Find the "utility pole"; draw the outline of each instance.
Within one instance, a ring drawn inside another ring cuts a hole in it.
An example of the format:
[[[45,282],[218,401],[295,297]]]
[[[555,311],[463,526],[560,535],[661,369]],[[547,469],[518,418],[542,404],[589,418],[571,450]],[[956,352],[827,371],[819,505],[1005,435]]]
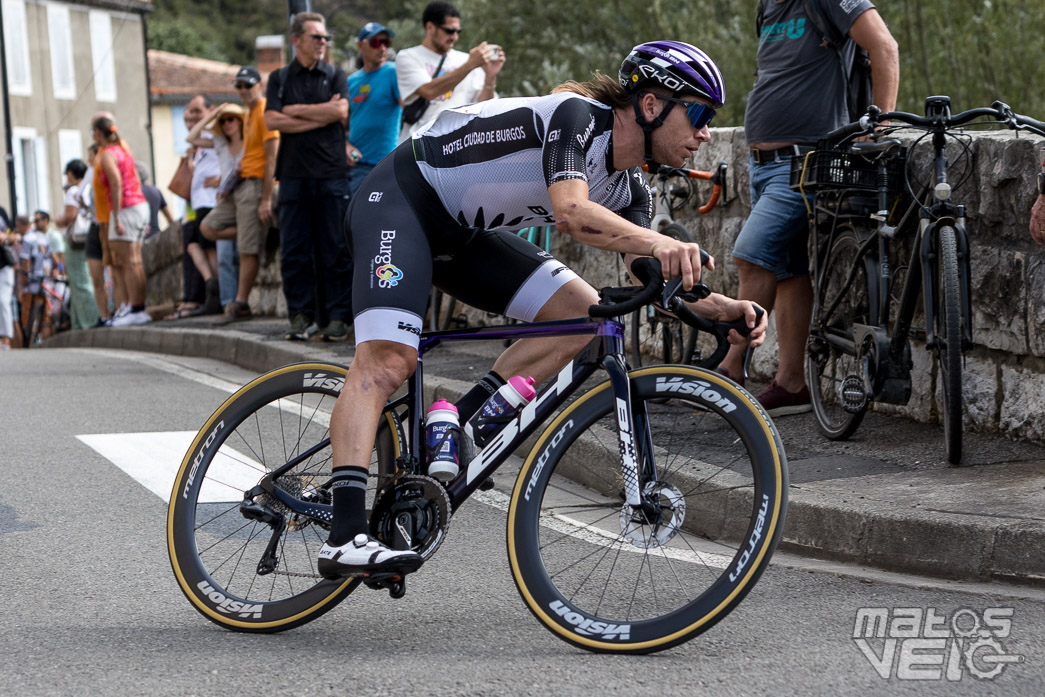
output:
[[[8,76],[6,56],[6,47],[2,46],[0,50],[0,78],[3,84],[2,94],[0,94],[3,104],[3,114],[6,151],[4,155],[8,180],[9,200],[10,205],[9,212],[12,225],[18,212],[17,203],[13,146],[13,136],[11,122],[8,86]],[[0,3],[0,36],[4,36],[4,23],[2,5]]]

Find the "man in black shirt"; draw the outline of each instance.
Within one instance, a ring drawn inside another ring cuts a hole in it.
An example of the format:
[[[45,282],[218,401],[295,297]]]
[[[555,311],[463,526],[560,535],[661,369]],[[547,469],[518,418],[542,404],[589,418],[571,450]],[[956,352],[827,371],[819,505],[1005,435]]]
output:
[[[324,339],[341,342],[347,338],[351,312],[352,262],[342,229],[349,198],[345,144],[345,125],[348,115],[347,74],[323,60],[330,41],[322,14],[298,12],[291,26],[291,41],[297,54],[294,61],[269,76],[265,117],[267,128],[282,133],[275,174],[280,183],[278,202],[279,208],[283,289],[292,323],[287,339],[308,339],[322,325]]]

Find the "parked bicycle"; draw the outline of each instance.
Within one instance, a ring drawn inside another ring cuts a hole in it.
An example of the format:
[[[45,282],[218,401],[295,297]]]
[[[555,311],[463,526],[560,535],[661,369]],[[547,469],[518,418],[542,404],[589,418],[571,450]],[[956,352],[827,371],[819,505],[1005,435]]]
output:
[[[1045,134],[1044,123],[1015,113],[1002,102],[952,115],[949,96],[932,96],[925,101],[925,116],[901,112],[882,113],[873,106],[861,120],[832,132],[813,151],[793,159],[792,188],[817,193],[810,215],[811,244],[813,249],[814,305],[808,346],[807,371],[814,410],[822,434],[839,441],[853,435],[872,401],[905,405],[912,393],[910,337],[922,339],[939,367],[946,457],[951,464],[960,463],[962,452],[962,353],[971,346],[970,250],[966,230],[966,209],[953,196],[972,170],[967,160],[964,178],[951,182],[957,163],[944,152],[948,139],[957,140],[965,157],[971,157],[962,126],[1000,125]],[[932,171],[926,181],[915,181],[901,140],[886,137],[903,128],[924,132],[911,147],[931,137]],[[921,297],[925,329],[912,328]],[[907,243],[906,257],[897,265],[897,246]],[[874,134],[877,141],[850,142],[858,136]]]
[[[71,328],[70,297],[67,280],[63,275],[55,278],[47,277],[40,279],[41,287],[41,294],[34,295],[27,316],[25,325],[20,324],[23,348],[40,345],[46,337]]]
[[[772,422],[747,393],[715,372],[684,366],[656,366],[627,372],[624,356],[624,329],[618,318],[660,296],[673,311],[689,316],[679,300],[677,281],[665,289],[658,263],[645,259],[635,269],[647,286],[604,289],[589,318],[476,328],[421,335],[417,368],[404,395],[386,405],[374,447],[368,504],[371,533],[395,549],[412,548],[428,560],[446,539],[454,513],[526,438],[550,421],[523,462],[507,505],[507,546],[512,576],[527,607],[547,629],[573,645],[596,652],[651,653],[682,643],[713,626],[741,602],[765,569],[781,534],[787,505],[788,469],[783,449]],[[198,612],[228,630],[274,633],[298,626],[327,612],[363,583],[401,598],[406,588],[403,577],[323,579],[314,566],[331,521],[329,413],[344,383],[346,367],[328,363],[301,363],[263,374],[226,400],[203,426],[184,458],[171,495],[167,524],[170,561],[181,588]],[[594,338],[445,485],[425,475],[422,354],[445,342],[576,335],[591,334]],[[590,390],[581,386],[599,368],[609,379]],[[731,328],[745,329],[742,321],[715,327],[722,343]],[[424,581],[423,566],[410,583]]]
[[[634,311],[630,319],[630,357],[633,368],[655,363],[668,364],[694,364],[706,366],[710,364],[697,349],[698,330],[652,304]],[[707,214],[726,194],[726,181],[727,163],[721,162],[715,172],[661,166],[650,182],[655,209],[650,228],[672,237],[687,242],[695,242],[694,237],[688,229],[675,221],[675,214],[690,205],[696,195],[695,179],[709,181],[714,185],[709,200],[697,209],[699,215]]]

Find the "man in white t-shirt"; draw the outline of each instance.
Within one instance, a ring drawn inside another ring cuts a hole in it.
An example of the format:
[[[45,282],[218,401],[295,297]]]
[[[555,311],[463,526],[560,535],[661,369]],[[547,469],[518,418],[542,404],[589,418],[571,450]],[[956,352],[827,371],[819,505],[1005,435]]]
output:
[[[421,19],[426,32],[422,44],[399,52],[395,61],[399,91],[406,107],[420,98],[429,100],[428,107],[414,124],[404,123],[400,136],[401,143],[447,108],[489,100],[495,96],[496,78],[505,62],[505,55],[501,47],[484,41],[466,53],[452,48],[462,32],[461,22],[458,10],[447,2],[430,2],[425,9]]]

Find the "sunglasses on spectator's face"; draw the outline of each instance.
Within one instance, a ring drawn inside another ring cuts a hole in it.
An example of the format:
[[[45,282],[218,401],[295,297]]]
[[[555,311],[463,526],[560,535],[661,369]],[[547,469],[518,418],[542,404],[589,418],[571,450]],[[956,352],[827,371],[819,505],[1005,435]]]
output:
[[[460,35],[463,30],[459,27],[453,27],[439,26],[439,29],[448,34],[455,34]]]
[[[374,36],[376,37],[371,37],[368,41],[370,48],[378,49],[383,46],[386,47],[391,47],[391,40],[387,37]]]
[[[329,43],[333,41],[334,36],[327,34],[311,34],[309,35],[315,42],[324,42]]]
[[[246,90],[251,88],[252,86],[250,83],[238,82],[234,84],[235,89],[240,90]]]
[[[239,120],[235,117],[231,116],[227,116],[219,119],[219,123],[223,125],[230,122],[236,121]]]
[[[700,129],[708,125],[716,113],[715,109],[708,105],[695,101],[688,101],[677,98],[658,95],[658,98],[678,104],[683,105],[686,109],[686,113],[690,122],[695,129]]]

